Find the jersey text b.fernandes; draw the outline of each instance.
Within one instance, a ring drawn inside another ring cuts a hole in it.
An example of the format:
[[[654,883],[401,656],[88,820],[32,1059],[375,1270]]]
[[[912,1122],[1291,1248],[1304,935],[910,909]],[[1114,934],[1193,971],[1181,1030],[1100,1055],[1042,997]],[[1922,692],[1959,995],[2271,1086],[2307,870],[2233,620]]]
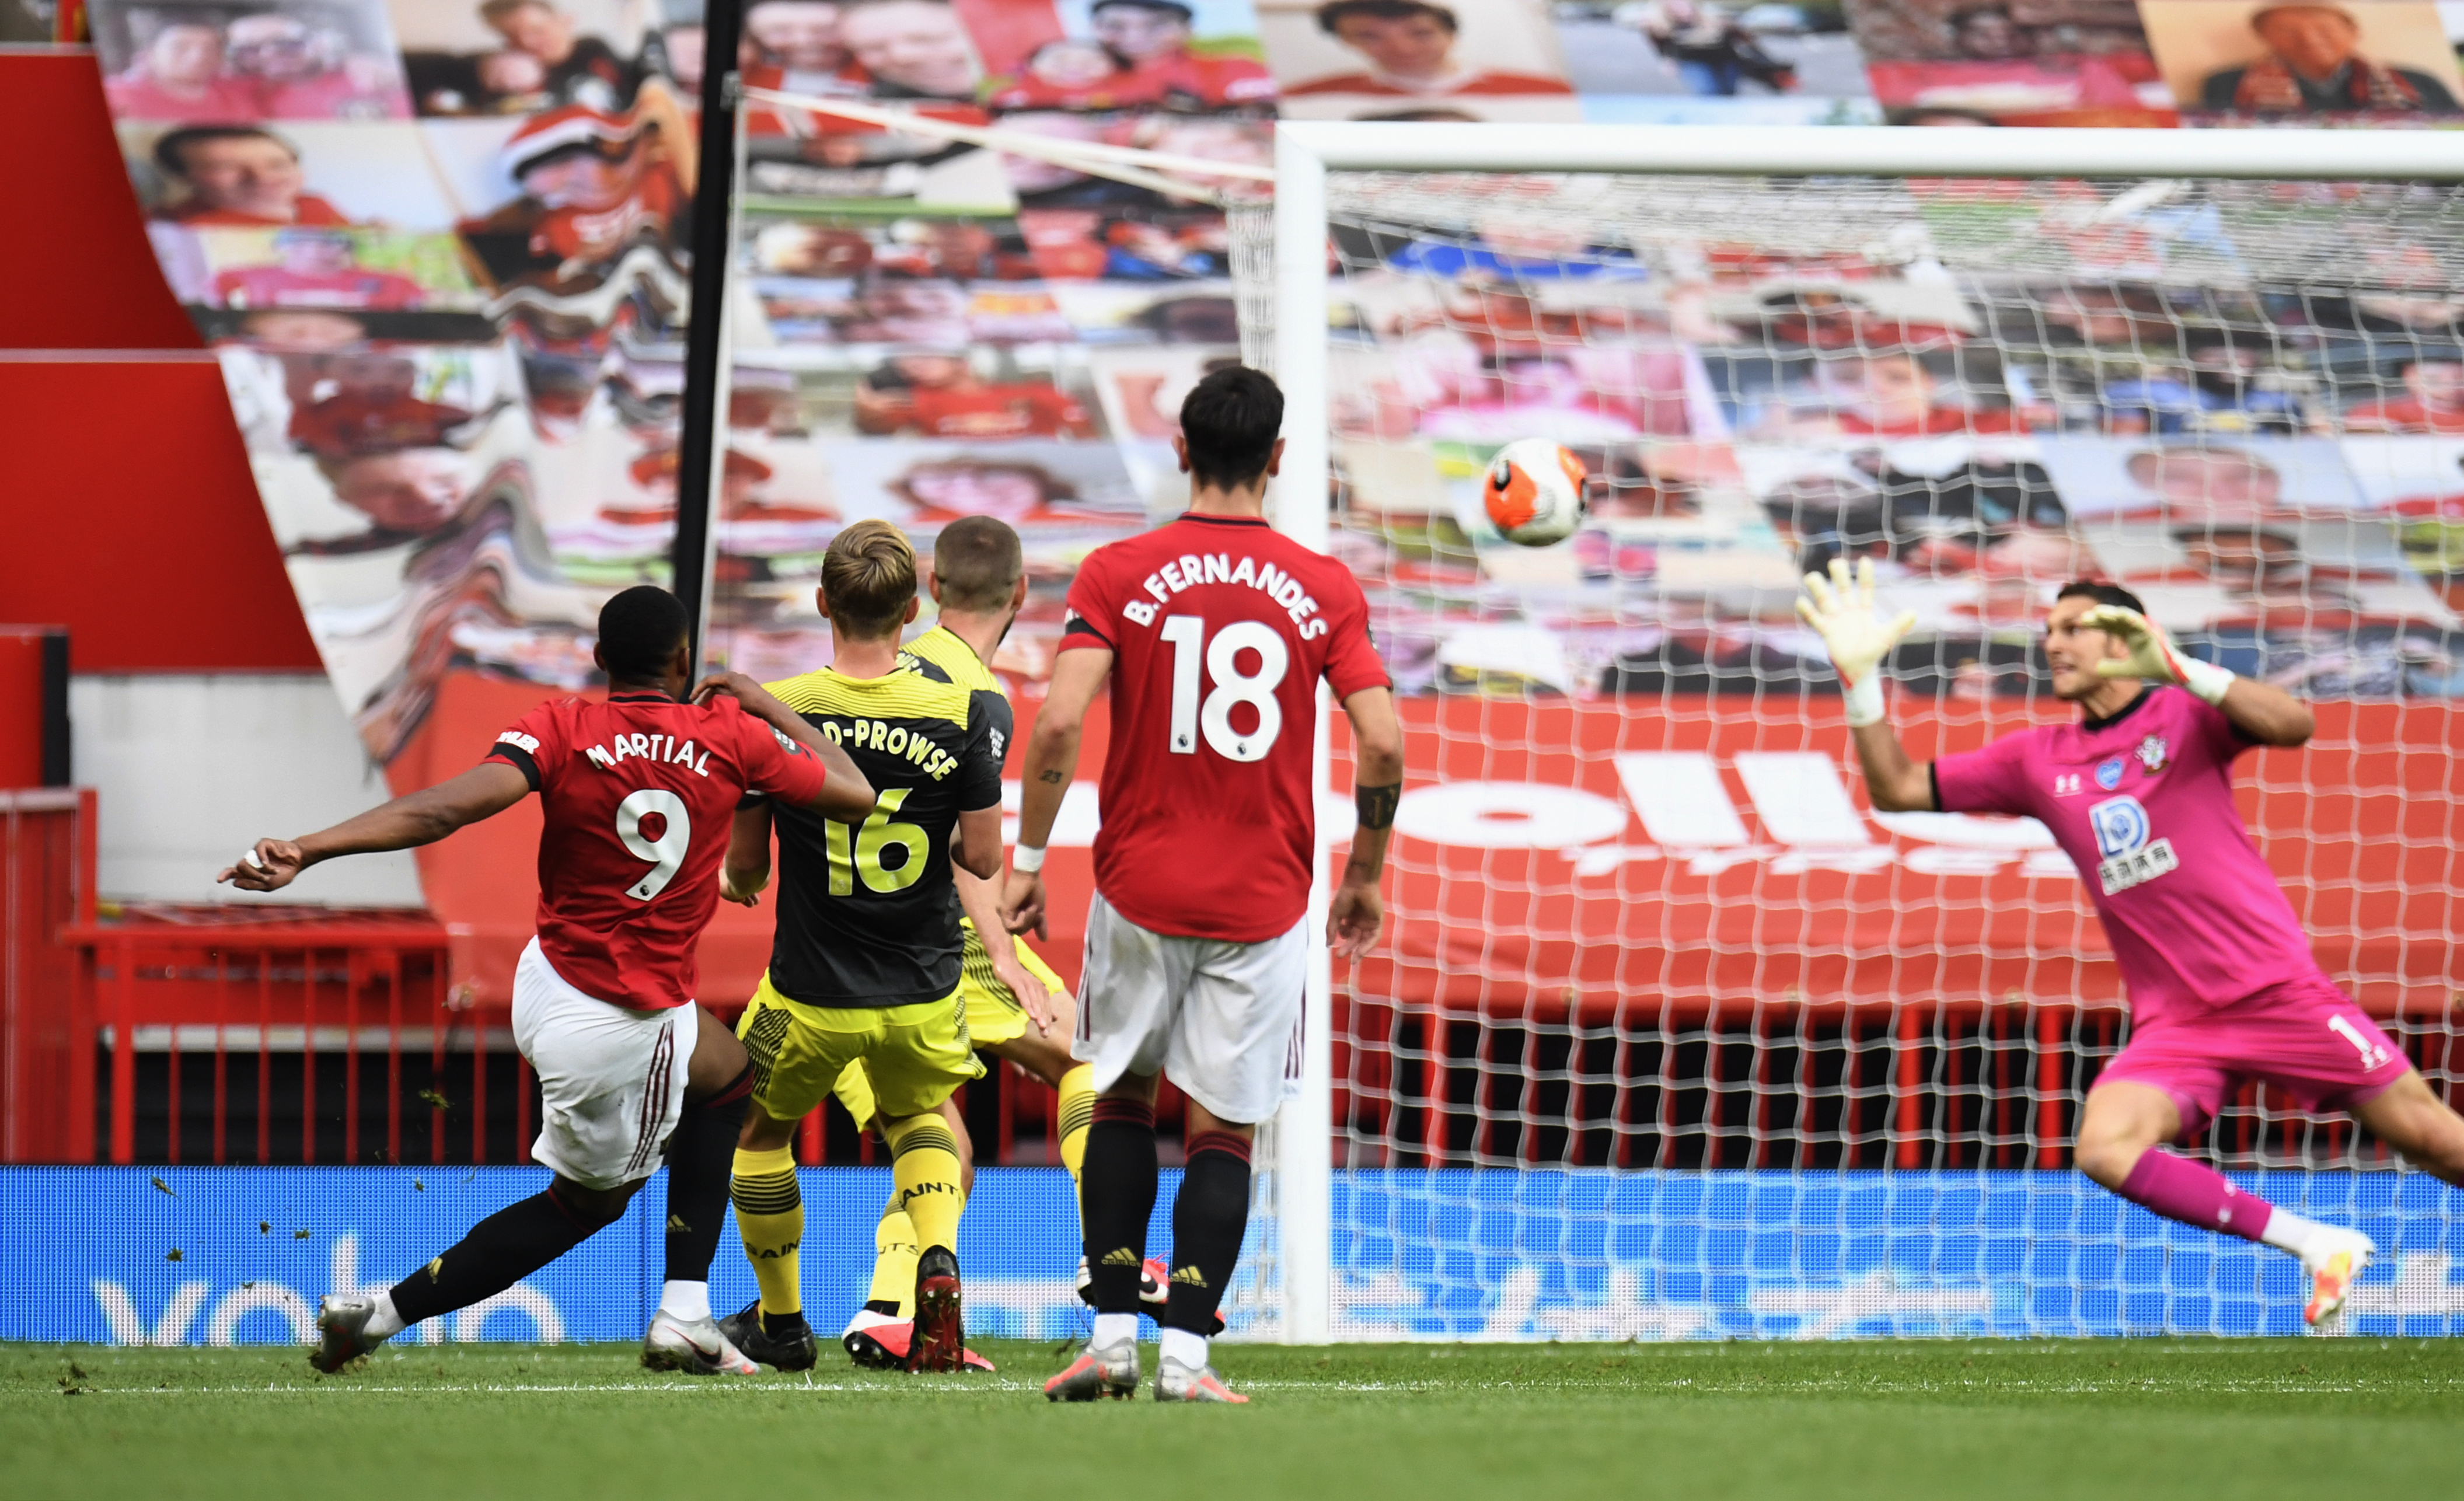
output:
[[[1315,848],[1313,764],[1318,680],[1327,681],[1338,700],[1389,682],[1368,633],[1366,600],[1349,569],[1252,519],[1189,515],[1161,529],[1099,548],[1082,566],[1070,589],[1063,647],[1112,650],[1111,734],[1101,784],[1102,825],[1094,845],[1097,888],[1123,916],[1151,932],[1250,943],[1286,934],[1305,912]]]

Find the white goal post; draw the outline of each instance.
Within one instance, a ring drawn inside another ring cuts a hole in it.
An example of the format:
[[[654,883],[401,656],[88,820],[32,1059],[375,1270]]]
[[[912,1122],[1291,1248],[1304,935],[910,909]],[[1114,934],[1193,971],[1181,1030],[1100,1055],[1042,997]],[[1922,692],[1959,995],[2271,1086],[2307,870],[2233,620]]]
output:
[[[2441,185],[2464,183],[2464,139],[2444,131],[2287,130],[2199,131],[1990,129],[1692,127],[1431,122],[1285,122],[1277,126],[1269,299],[1254,245],[1243,287],[1244,315],[1268,314],[1270,329],[1243,328],[1252,360],[1266,352],[1287,399],[1286,452],[1271,513],[1276,527],[1314,549],[1329,550],[1337,440],[1329,413],[1336,400],[1328,328],[1342,276],[1329,276],[1330,186],[1347,174],[1592,174],[1658,179],[1885,180],[1913,179],[2101,180],[2103,188],[2167,179]],[[1305,1345],[1347,1336],[1337,1293],[1334,1038],[1330,958],[1321,943],[1308,996],[1305,1077],[1300,1094],[1278,1115],[1264,1166],[1273,1174],[1269,1231],[1254,1248],[1274,1263],[1261,1289],[1257,1334]],[[1323,857],[1309,921],[1322,934],[1328,869]],[[1318,765],[1328,769],[1327,705],[1322,706]],[[1265,210],[1251,208],[1253,238],[1263,236]]]

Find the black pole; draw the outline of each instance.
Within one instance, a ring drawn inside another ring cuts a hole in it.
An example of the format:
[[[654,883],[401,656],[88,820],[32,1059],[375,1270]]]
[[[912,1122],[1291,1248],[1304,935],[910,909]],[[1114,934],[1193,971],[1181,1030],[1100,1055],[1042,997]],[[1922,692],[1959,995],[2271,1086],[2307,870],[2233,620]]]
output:
[[[706,0],[704,66],[699,113],[699,171],[693,200],[691,244],[691,316],[687,327],[681,440],[676,473],[677,522],[671,557],[674,594],[684,604],[696,667],[703,661],[709,607],[706,569],[711,533],[713,458],[723,430],[724,414],[716,410],[723,306],[726,298],[738,77],[737,63],[741,31],[742,0]]]

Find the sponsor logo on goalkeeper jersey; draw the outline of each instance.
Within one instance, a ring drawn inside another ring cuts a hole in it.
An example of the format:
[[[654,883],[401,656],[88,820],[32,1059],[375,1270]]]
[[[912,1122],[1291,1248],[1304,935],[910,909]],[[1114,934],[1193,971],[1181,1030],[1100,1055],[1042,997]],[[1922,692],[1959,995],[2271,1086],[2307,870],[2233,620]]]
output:
[[[2053,781],[2052,793],[2056,798],[2065,798],[2079,795],[2082,789],[2082,777],[2077,773],[2062,773],[2056,776]]]
[[[2126,761],[2117,755],[2101,762],[2095,768],[2095,779],[2099,786],[2108,791],[2119,787],[2126,767]]]
[[[2151,828],[2145,808],[2136,797],[2123,796],[2091,806],[2089,815],[2101,857],[2097,872],[2104,894],[2109,896],[2167,874],[2180,867],[2169,838],[2150,838]]]

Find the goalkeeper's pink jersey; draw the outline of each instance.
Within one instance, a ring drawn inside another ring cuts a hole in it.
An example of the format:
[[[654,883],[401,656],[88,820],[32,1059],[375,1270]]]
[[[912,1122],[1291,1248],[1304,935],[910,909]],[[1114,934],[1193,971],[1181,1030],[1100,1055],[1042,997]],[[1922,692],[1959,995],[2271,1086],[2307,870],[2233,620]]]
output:
[[[2100,914],[2128,991],[2136,1027],[2217,1007],[2289,981],[2322,976],[2297,916],[2247,833],[2232,791],[2231,762],[2250,746],[2221,712],[2176,686],[2152,687],[2113,718],[2037,728],[2005,737],[1979,750],[1943,757],[1933,766],[1936,806],[1945,811],[2028,815],[2042,821],[2073,860]]]

